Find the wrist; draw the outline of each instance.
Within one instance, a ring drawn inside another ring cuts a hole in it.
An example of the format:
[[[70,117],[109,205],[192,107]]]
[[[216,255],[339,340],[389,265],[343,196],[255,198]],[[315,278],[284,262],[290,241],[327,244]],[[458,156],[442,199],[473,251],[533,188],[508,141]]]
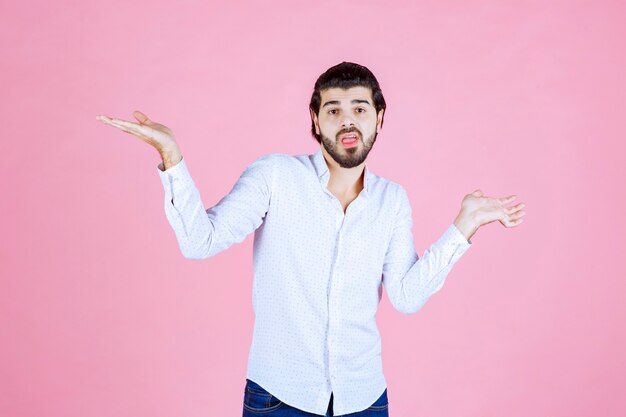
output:
[[[182,159],[182,155],[180,149],[177,146],[159,150],[163,162],[163,166],[165,170],[179,163]]]
[[[474,234],[477,231],[478,227],[475,222],[471,215],[463,211],[461,211],[457,216],[455,220],[454,219],[454,224],[461,233],[466,239],[469,242],[471,238]]]

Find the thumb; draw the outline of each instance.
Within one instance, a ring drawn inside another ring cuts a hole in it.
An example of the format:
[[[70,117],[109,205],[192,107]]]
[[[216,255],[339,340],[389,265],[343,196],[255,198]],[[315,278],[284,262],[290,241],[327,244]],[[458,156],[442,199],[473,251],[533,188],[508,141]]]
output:
[[[150,125],[152,122],[145,114],[139,111],[134,111],[133,113],[134,117],[138,120],[140,124]]]

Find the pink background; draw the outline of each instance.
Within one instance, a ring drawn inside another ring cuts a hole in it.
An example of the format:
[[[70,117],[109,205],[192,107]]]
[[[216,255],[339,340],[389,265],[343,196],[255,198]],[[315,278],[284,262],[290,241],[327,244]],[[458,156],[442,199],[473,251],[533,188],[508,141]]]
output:
[[[456,217],[463,196],[477,188],[494,197],[515,194],[527,205],[524,224],[510,230],[495,222],[477,231],[472,247],[454,268],[443,288],[414,316],[397,313],[384,293],[378,317],[392,417],[407,416],[605,416],[625,416],[626,357],[625,176],[626,3],[614,1],[444,2],[377,2],[373,1],[261,2],[45,2],[41,0],[0,5],[2,200],[0,263],[0,416],[241,416],[247,357],[252,335],[252,237],[207,261],[184,260],[163,211],[163,190],[157,174],[158,153],[137,138],[94,120],[97,113],[130,120],[136,108],[173,129],[207,207],[216,204],[255,157],[272,152],[315,153],[307,106],[315,80],[325,69],[346,59],[368,66],[379,79],[388,105],[385,124],[367,162],[374,173],[405,185],[413,205],[415,246],[421,255]]]

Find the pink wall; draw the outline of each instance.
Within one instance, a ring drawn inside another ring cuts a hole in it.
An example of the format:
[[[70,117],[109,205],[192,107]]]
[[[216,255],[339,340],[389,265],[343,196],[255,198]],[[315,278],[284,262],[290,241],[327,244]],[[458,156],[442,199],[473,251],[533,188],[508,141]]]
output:
[[[97,113],[128,119],[136,108],[173,129],[207,206],[217,203],[253,159],[269,152],[313,153],[318,145],[309,134],[308,100],[317,75],[343,59],[367,65],[379,78],[388,103],[385,125],[367,162],[374,173],[406,185],[413,207],[415,244],[420,255],[456,217],[463,196],[477,188],[494,197],[516,193],[528,212],[520,228],[506,229],[496,222],[481,229],[443,287],[416,316],[404,316],[394,310],[384,294],[379,315],[391,416],[503,416],[625,416],[623,389],[626,383],[625,218],[626,3],[613,1],[429,2],[320,1],[296,6],[294,2],[38,2],[2,4],[0,12],[1,127],[2,178],[0,262],[0,416],[241,416],[247,355],[252,335],[251,272],[252,237],[209,261],[184,260],[163,212],[163,191],[157,174],[158,154],[138,139],[94,120]]]

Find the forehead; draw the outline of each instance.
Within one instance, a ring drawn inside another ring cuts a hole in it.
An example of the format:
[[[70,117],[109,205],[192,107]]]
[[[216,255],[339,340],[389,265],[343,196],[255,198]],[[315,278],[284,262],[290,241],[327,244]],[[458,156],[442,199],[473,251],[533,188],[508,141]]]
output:
[[[350,104],[350,101],[354,99],[361,99],[368,100],[369,103],[373,105],[371,88],[362,86],[355,87],[352,87],[348,89],[332,88],[320,91],[321,102],[321,106],[328,101],[339,101],[343,104]]]

